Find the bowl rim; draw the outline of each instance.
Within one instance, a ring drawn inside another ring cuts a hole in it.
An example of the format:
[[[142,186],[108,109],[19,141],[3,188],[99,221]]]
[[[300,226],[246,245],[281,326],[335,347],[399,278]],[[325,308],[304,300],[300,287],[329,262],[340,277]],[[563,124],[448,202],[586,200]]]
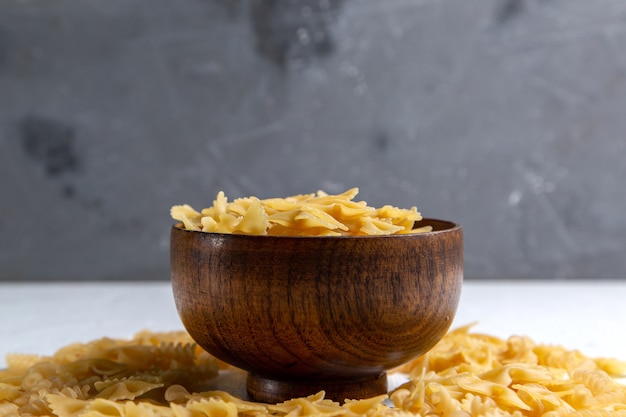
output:
[[[323,236],[313,235],[309,236],[303,235],[262,235],[254,234],[232,233],[207,232],[203,231],[186,229],[182,227],[183,222],[177,222],[172,225],[172,231],[177,230],[182,232],[195,233],[204,236],[243,238],[274,239],[297,239],[301,240],[314,239],[327,239],[331,240],[338,239],[391,239],[426,238],[441,234],[449,233],[462,230],[460,223],[448,220],[433,218],[422,218],[422,220],[416,221],[415,224],[426,223],[435,223],[441,225],[442,229],[433,230],[429,232],[395,234],[375,235],[361,235]]]

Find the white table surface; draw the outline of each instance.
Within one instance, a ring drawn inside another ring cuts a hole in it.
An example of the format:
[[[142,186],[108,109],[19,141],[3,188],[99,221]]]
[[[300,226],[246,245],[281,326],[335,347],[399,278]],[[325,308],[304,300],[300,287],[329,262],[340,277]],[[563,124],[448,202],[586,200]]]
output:
[[[101,337],[128,338],[140,330],[164,331],[179,330],[183,328],[176,311],[169,282],[153,283],[76,283],[32,284],[0,283],[0,369],[5,365],[5,354],[14,352],[47,355],[70,343],[90,341]],[[513,335],[528,335],[537,342],[562,345],[592,356],[614,357],[626,360],[626,280],[620,281],[473,281],[465,280],[460,304],[452,328],[476,322],[475,330],[504,338]]]

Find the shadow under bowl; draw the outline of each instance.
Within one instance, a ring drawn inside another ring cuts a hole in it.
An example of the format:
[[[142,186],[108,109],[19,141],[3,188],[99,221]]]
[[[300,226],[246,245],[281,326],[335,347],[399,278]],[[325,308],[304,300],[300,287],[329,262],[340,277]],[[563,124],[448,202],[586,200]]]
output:
[[[343,237],[298,237],[221,234],[188,231],[175,224],[171,230],[171,277],[175,302],[182,322],[192,338],[208,352],[223,361],[248,372],[247,391],[255,401],[274,403],[326,391],[326,397],[338,401],[370,397],[387,392],[386,371],[424,354],[444,336],[451,324],[459,302],[463,277],[463,239],[461,226],[448,221],[424,218],[415,227],[431,225],[433,232],[403,235]]]

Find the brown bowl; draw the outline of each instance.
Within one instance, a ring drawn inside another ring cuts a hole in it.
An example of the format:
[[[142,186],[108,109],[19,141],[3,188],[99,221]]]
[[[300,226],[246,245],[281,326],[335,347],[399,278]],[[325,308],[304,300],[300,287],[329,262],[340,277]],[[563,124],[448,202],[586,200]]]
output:
[[[247,391],[253,400],[272,403],[325,391],[327,397],[337,401],[375,396],[387,391],[386,371],[427,352],[449,329],[459,301],[463,276],[463,240],[461,227],[449,221],[426,219],[416,223],[417,227],[432,225],[432,232],[418,234],[356,237],[298,237],[221,234],[188,231],[175,224],[171,231],[171,275],[175,302],[182,322],[193,339],[215,357],[248,372]]]

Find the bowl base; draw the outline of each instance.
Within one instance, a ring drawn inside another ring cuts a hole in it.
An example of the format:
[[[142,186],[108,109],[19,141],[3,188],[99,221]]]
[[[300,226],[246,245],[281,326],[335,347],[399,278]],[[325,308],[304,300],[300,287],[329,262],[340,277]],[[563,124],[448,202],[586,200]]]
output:
[[[387,373],[383,373],[358,379],[343,380],[339,378],[330,380],[276,380],[252,374],[248,374],[246,383],[248,395],[255,401],[274,404],[286,401],[290,399],[304,397],[316,394],[321,391],[325,391],[325,398],[342,403],[347,399],[363,399],[387,393],[388,386],[387,381]]]

